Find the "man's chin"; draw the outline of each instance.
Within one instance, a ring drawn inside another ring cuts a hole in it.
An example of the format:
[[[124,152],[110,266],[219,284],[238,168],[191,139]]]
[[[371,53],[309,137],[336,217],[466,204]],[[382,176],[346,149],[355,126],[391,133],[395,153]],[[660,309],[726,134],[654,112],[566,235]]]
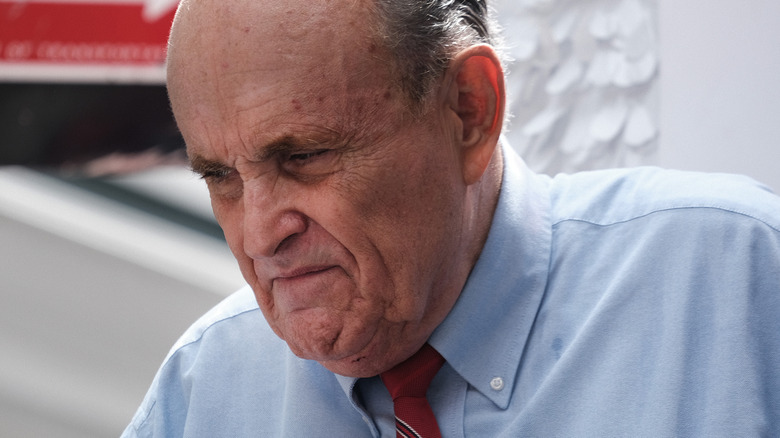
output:
[[[329,370],[340,375],[352,377],[373,377],[389,368],[384,354],[378,353],[376,346],[372,344],[373,339],[369,337],[368,339],[356,338],[348,340],[337,338],[335,342],[325,342],[315,345],[308,343],[303,349],[300,344],[287,340],[288,345],[294,354],[301,358],[316,361]]]
[[[373,377],[390,368],[393,365],[386,363],[386,361],[375,356],[360,353],[355,355],[336,360],[327,360],[317,361],[325,368],[332,372],[343,376],[361,378]]]

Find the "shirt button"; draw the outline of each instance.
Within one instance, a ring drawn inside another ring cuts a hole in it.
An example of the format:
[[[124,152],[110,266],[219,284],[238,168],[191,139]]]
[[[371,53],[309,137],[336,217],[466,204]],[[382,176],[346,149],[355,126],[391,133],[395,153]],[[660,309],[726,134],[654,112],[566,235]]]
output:
[[[504,387],[504,380],[500,377],[495,377],[491,380],[490,385],[493,390],[498,391],[502,390]]]

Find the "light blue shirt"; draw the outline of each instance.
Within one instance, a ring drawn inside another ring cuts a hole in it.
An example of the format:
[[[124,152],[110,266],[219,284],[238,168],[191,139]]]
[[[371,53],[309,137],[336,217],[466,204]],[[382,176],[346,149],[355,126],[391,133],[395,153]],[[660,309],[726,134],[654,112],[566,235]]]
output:
[[[448,361],[433,380],[428,396],[444,437],[563,437],[780,436],[780,199],[744,177],[684,173],[650,168],[593,172],[552,178],[532,174],[509,149],[505,149],[505,168],[500,199],[486,246],[452,312],[433,334],[429,341]],[[297,358],[267,325],[248,287],[225,300],[194,324],[173,347],[124,436],[157,437],[394,437],[392,402],[379,378],[355,379],[332,374],[317,363]]]

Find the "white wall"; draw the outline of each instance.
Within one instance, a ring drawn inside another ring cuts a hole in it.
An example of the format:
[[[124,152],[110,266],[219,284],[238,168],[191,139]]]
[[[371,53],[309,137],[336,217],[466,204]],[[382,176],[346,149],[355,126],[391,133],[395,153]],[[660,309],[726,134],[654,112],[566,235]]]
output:
[[[504,28],[509,54],[516,60],[510,65],[509,88],[511,110],[514,114],[508,138],[533,169],[545,173],[648,164],[692,170],[744,173],[780,190],[780,0],[495,0],[493,4]],[[626,69],[613,69],[605,82],[591,80],[602,53],[617,55],[627,67],[641,66],[644,58],[636,53],[638,41],[644,54],[658,54],[660,69],[646,81],[627,87],[619,74]],[[647,109],[652,128],[660,134],[638,148],[623,141],[627,128],[615,122],[627,119],[609,106],[629,100],[629,107]],[[601,111],[610,115],[615,137],[607,143],[588,141]],[[549,93],[549,84],[561,73],[570,72],[568,59],[577,58],[579,69],[568,75],[571,85],[563,92]],[[548,122],[541,129],[539,120]]]
[[[695,170],[745,173],[780,191],[780,0],[660,0],[659,22],[661,45],[661,87],[659,165]]]

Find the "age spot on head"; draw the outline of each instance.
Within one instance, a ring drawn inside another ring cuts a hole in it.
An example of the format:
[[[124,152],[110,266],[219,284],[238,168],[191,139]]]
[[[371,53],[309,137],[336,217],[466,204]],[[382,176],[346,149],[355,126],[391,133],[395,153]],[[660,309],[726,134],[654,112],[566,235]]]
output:
[[[293,108],[297,111],[301,111],[302,109],[302,105],[297,99],[293,99],[291,102],[293,106]]]

